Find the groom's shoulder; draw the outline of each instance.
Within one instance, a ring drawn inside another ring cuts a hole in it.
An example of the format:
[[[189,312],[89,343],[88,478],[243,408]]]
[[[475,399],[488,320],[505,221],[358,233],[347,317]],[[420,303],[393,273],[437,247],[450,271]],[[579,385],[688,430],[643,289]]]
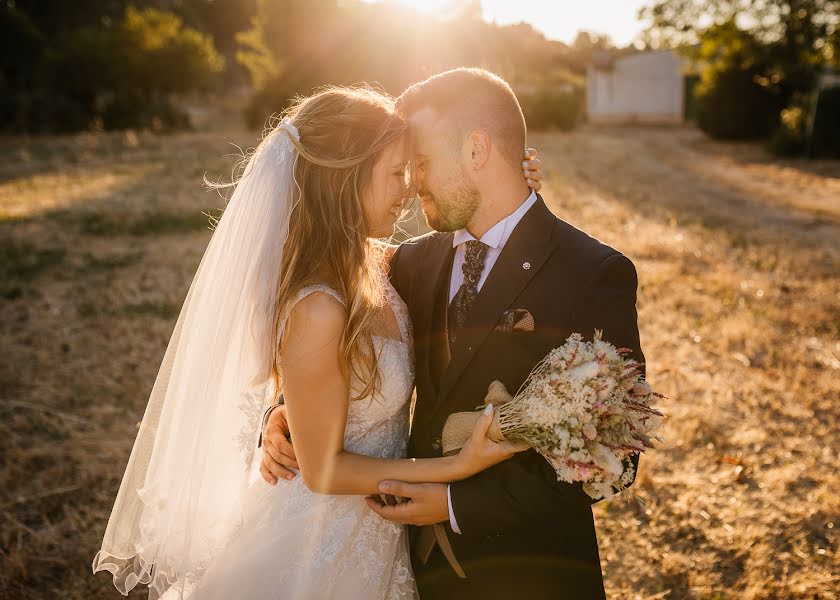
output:
[[[446,232],[430,231],[430,232],[410,238],[399,245],[398,252],[403,256],[424,256],[431,250],[445,247],[448,240],[451,244],[452,233]]]
[[[555,216],[555,221],[553,238],[560,252],[556,252],[555,256],[559,258],[575,256],[575,263],[583,273],[590,273],[605,263],[617,261],[629,263],[632,268],[632,261],[620,250],[592,234],[560,218]]]
[[[414,245],[435,244],[439,244],[452,237],[452,232],[442,232],[433,230],[426,233],[408,239],[402,244]]]
[[[426,259],[443,251],[448,240],[451,248],[451,234],[432,231],[425,234],[411,238],[399,244],[394,254],[391,264],[391,282],[404,299],[413,287],[413,283],[417,277],[422,277],[425,270]]]

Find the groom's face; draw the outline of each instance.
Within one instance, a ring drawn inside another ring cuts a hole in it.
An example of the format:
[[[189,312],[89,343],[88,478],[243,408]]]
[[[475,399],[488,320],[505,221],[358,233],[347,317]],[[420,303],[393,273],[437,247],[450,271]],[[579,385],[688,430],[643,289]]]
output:
[[[412,182],[421,201],[422,210],[429,226],[439,231],[453,231],[466,227],[480,203],[480,193],[468,173],[466,159],[469,155],[465,142],[465,136],[457,132],[455,125],[442,117],[433,108],[423,108],[412,115],[410,119],[413,151]]]

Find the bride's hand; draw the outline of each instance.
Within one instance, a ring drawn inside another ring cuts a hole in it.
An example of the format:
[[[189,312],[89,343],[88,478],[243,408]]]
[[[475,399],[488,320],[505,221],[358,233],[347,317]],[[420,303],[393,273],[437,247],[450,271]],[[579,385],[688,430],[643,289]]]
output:
[[[455,458],[457,479],[464,479],[512,457],[514,453],[509,442],[495,442],[487,436],[488,431],[493,420],[493,404],[488,404],[476,424],[469,440],[461,449]]]
[[[541,169],[541,161],[537,157],[538,151],[534,148],[527,148],[524,153],[523,172],[529,187],[533,188],[535,191],[539,191],[542,186],[541,181],[543,177]]]

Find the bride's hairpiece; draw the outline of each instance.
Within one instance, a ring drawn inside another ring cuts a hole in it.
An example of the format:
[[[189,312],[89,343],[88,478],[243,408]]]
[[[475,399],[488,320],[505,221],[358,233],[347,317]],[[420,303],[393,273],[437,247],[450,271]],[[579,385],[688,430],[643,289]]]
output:
[[[298,130],[289,117],[287,116],[282,119],[281,122],[280,127],[285,129],[300,143],[300,134]]]

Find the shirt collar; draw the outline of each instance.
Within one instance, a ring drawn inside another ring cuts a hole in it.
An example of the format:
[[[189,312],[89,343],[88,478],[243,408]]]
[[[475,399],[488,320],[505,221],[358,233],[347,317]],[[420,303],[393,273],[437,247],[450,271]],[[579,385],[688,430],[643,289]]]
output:
[[[536,192],[533,189],[527,199],[521,203],[519,207],[512,213],[498,222],[492,227],[479,240],[492,248],[503,248],[514,229],[524,215],[537,200]],[[453,248],[470,240],[477,239],[464,228],[455,231],[453,238]]]

